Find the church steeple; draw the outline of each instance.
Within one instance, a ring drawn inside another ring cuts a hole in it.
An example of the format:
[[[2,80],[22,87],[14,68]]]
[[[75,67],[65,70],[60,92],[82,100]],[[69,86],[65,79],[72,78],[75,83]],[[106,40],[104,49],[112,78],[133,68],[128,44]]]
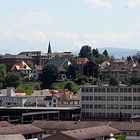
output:
[[[49,40],[48,51],[48,53],[52,53],[50,42]]]

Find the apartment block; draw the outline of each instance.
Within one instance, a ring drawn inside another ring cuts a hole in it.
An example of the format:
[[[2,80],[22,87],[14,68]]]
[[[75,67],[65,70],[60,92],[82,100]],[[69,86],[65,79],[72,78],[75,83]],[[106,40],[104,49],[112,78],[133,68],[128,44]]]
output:
[[[81,111],[82,117],[83,119],[92,120],[131,120],[132,117],[140,115],[140,87],[102,87],[89,86],[85,87],[81,87],[80,92]]]

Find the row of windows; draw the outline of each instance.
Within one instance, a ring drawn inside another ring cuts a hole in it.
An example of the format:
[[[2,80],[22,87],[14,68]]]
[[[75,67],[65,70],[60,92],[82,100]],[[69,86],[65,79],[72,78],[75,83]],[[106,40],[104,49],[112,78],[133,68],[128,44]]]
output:
[[[133,101],[131,100],[136,101],[140,101],[140,97],[138,96],[130,97],[132,96],[119,96],[121,97],[115,96],[106,96],[108,97],[104,96],[94,96],[94,99],[93,96],[82,96],[82,100],[85,101],[89,101],[87,100],[93,101],[91,100],[98,101],[107,101],[105,100],[110,101],[120,101],[118,100],[123,101]]]
[[[1,101],[21,101],[21,98],[0,98]]]
[[[140,88],[118,88],[114,87],[113,89],[113,87],[109,88],[95,88],[89,87],[91,88],[88,87],[86,88],[81,88],[81,92],[140,92]]]
[[[101,118],[116,118],[120,117],[120,113],[103,113],[93,112],[95,113],[91,112],[84,112],[83,111],[82,116],[88,118],[88,117]],[[131,113],[121,113],[121,117],[124,118],[131,118]]]
[[[120,106],[116,104],[106,104],[108,105],[102,104],[93,104],[95,105],[91,104],[82,104],[82,109],[94,109],[92,108],[97,109],[120,109],[118,108],[123,109],[133,109],[131,108],[136,109],[140,109],[140,105],[132,105],[134,106],[130,105],[120,105]]]

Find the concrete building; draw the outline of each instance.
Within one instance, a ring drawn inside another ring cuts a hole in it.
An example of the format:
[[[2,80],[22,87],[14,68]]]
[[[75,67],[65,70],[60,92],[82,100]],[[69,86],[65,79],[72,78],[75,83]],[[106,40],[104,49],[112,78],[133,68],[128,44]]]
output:
[[[85,86],[87,87],[82,87],[80,90],[81,111],[82,117],[83,119],[94,120],[131,120],[132,117],[136,115],[140,115],[140,87],[101,87],[89,86]]]

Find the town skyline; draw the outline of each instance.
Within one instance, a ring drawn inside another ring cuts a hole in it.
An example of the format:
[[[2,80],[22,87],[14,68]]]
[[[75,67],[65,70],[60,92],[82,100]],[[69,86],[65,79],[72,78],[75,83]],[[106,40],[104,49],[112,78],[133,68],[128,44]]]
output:
[[[1,1],[0,11],[0,21],[1,19],[0,28],[0,50],[2,54],[7,53],[18,53],[22,51],[29,51],[38,50],[45,51],[47,50],[48,42],[51,41],[51,45],[53,46],[53,50],[62,51],[78,51],[82,45],[89,45],[96,48],[103,48],[108,47],[115,48],[119,48],[140,49],[140,43],[139,39],[140,35],[140,22],[138,16],[140,4],[140,0],[118,0],[117,2],[112,0],[81,0],[73,1],[75,0],[68,1],[62,0],[58,1],[50,0],[45,0],[37,1],[39,0],[21,1],[15,0],[13,1],[7,0],[5,1]]]

